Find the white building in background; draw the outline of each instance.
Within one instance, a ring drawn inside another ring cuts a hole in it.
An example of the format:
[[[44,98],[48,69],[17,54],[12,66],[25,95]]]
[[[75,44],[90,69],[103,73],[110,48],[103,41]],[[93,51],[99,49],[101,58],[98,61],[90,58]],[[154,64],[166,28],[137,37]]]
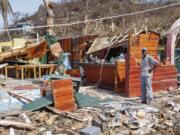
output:
[[[23,30],[23,31],[27,32],[31,32],[34,25],[32,21],[28,21],[26,22],[21,22],[17,24],[17,28],[22,28]]]

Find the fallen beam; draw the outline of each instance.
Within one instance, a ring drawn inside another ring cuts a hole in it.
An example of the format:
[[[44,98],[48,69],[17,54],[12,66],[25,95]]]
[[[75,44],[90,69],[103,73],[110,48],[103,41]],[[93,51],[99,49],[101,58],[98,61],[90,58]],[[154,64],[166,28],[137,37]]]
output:
[[[56,114],[66,117],[69,117],[67,118],[73,119],[80,122],[83,122],[86,121],[82,119],[77,117],[77,116],[72,114],[69,112],[59,110],[53,107],[47,106],[45,107]]]
[[[17,122],[6,120],[0,120],[0,126],[2,126],[9,127],[9,126],[23,129],[34,130],[35,128],[36,127],[30,124],[23,123]]]
[[[79,135],[80,134],[74,131],[69,129],[57,128],[56,129],[57,135],[60,131],[60,133],[69,134],[75,135]]]
[[[32,100],[22,96],[9,91],[8,94],[11,95],[11,96],[21,100],[22,99],[23,99],[29,102],[32,102]]]

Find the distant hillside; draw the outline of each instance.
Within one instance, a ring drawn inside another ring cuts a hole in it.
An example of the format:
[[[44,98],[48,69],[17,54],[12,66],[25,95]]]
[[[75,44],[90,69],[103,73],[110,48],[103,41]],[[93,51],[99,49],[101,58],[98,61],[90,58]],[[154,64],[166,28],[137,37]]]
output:
[[[54,7],[55,19],[54,24],[67,23],[75,22],[80,21],[84,21],[87,15],[87,19],[93,19],[110,16],[133,12],[152,8],[173,3],[176,1],[170,0],[166,2],[162,0],[158,0],[154,3],[147,3],[148,0],[89,0],[89,3],[85,0],[69,0],[69,2],[66,0],[62,0],[62,3],[54,3]],[[87,34],[92,34],[109,35],[113,34],[126,33],[135,29],[138,30],[147,28],[159,32],[165,31],[170,28],[173,22],[180,17],[180,5],[175,7],[171,7],[166,9],[162,9],[157,11],[125,17],[115,19],[100,21],[101,22],[91,23],[87,24]],[[54,30],[59,37],[63,37],[76,35],[80,35],[84,34],[85,28],[85,23],[80,25],[76,25],[69,27],[55,27]],[[46,12],[45,8],[42,4],[34,15],[20,19],[21,22],[31,20],[37,25],[46,25]],[[34,30],[39,33],[41,36],[45,34],[45,28]],[[11,33],[12,37],[21,36],[21,33],[17,32],[15,33]],[[3,39],[5,38],[1,38],[1,40]]]

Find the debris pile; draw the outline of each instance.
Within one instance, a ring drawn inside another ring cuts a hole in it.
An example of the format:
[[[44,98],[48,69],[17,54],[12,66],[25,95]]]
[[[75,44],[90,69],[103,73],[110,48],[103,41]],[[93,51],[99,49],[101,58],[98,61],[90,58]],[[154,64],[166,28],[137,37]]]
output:
[[[94,20],[85,21],[86,28],[85,29],[85,35],[68,37],[56,37],[56,33],[53,30],[53,19],[57,20],[53,13],[54,5],[50,0],[43,0],[47,11],[46,16],[47,21],[46,34],[41,36],[44,32],[38,32],[36,40],[32,39],[34,34],[33,23],[27,22],[17,24],[18,30],[23,30],[23,39],[19,39],[17,44],[15,39],[9,42],[2,42],[0,45],[0,67],[1,71],[0,76],[0,135],[56,135],[54,134],[64,135],[152,135],[156,134],[161,135],[167,134],[169,135],[180,134],[180,93],[177,80],[179,65],[179,50],[175,49],[180,47],[174,45],[179,43],[178,34],[180,19],[175,22],[169,31],[162,34],[143,28],[139,31],[131,31],[131,27],[127,32],[122,30],[120,35],[113,29],[114,22],[113,17],[107,17],[106,19],[112,19],[112,35],[95,32],[98,35],[86,35],[88,28],[87,22],[95,22],[100,20],[104,20],[103,18]],[[153,102],[143,102],[139,96],[146,97]],[[7,1],[7,6],[2,4],[2,12],[11,5]],[[97,88],[86,86],[90,88],[85,91],[83,85],[93,85]],[[159,92],[163,91],[165,92],[155,94],[155,99],[153,99],[153,92]],[[153,10],[174,6],[178,4],[157,8]],[[36,26],[36,28],[41,28],[45,26]],[[66,35],[66,28],[62,32]],[[28,29],[24,30],[26,24]],[[69,3],[64,2],[63,6]],[[81,30],[85,26],[81,25]],[[87,0],[87,6],[90,5]],[[151,75],[154,70],[154,76]],[[104,91],[98,88],[105,89]],[[69,21],[67,20],[67,27]],[[72,22],[72,25],[76,24]],[[109,89],[108,93],[106,89]]]
[[[60,111],[52,107],[48,106],[47,107],[37,111],[20,112],[6,113],[0,115],[1,118],[0,123],[1,126],[0,131],[1,134],[6,134],[13,129],[16,134],[26,134],[31,135],[42,134],[72,134],[72,135],[81,133],[85,128],[90,127],[95,127],[100,128],[103,135],[114,135],[118,134],[127,135],[131,134],[136,135],[167,134],[171,135],[180,133],[179,127],[180,125],[180,100],[179,91],[169,91],[156,94],[155,97],[154,102],[149,105],[141,104],[139,99],[115,100],[113,102],[103,103],[99,106],[87,107],[80,108],[72,112],[68,112]]]

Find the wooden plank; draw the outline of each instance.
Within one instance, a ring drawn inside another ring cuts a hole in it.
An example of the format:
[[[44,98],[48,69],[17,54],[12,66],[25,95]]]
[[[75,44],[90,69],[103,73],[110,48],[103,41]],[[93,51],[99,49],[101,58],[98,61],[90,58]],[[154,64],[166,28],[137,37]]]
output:
[[[29,102],[32,102],[32,100],[17,94],[10,91],[9,90],[8,94],[18,99],[23,99]]]
[[[60,110],[63,111],[72,111],[76,108],[73,89],[73,84],[71,79],[63,79],[61,80],[52,80],[53,96],[54,102],[54,106],[55,108]]]
[[[30,124],[23,123],[17,122],[6,120],[0,120],[0,125],[3,126],[10,127],[8,126],[15,127],[19,128],[24,129],[34,130],[35,128],[36,127]]]

